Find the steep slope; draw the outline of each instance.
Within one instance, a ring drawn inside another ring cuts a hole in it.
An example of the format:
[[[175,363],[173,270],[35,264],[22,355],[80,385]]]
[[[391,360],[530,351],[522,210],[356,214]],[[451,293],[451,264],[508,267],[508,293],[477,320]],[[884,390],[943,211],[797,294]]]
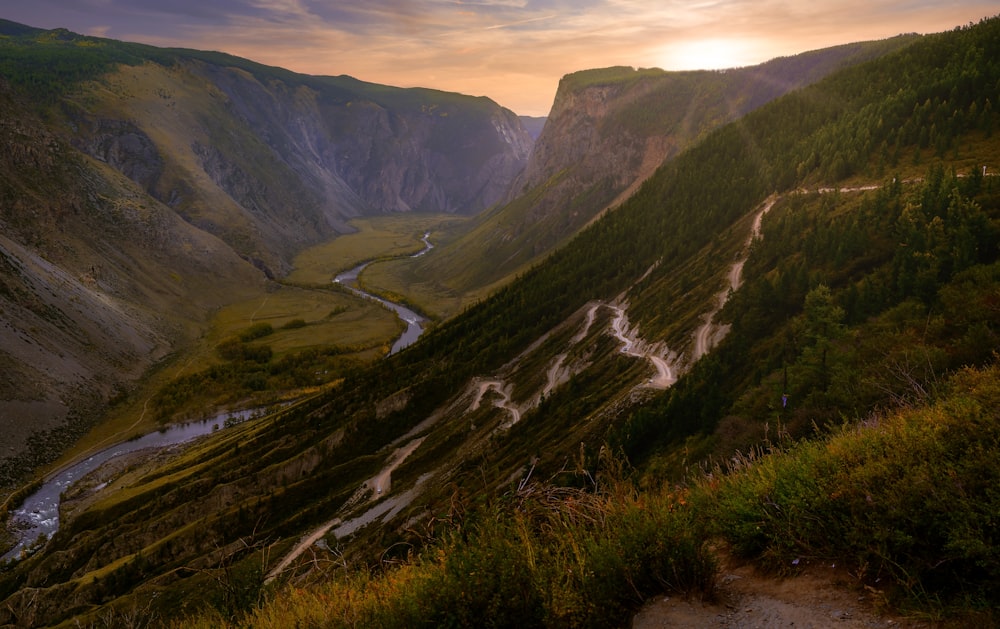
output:
[[[11,483],[20,470],[50,459],[93,424],[108,401],[128,389],[129,383],[187,338],[204,313],[261,286],[262,278],[223,242],[185,222],[116,171],[75,152],[58,136],[46,131],[42,120],[31,115],[29,105],[4,91],[0,93],[4,152],[0,159],[0,222],[4,229],[0,241],[0,308],[3,387],[0,404],[4,442],[3,484]]]
[[[578,72],[562,78],[544,128],[535,144],[525,170],[512,185],[504,206],[477,218],[462,235],[419,260],[395,262],[377,280],[395,282],[385,288],[406,295],[405,287],[423,283],[440,286],[442,294],[469,294],[511,276],[579,231],[602,211],[627,199],[659,166],[712,130],[787,92],[813,82],[834,71],[890,52],[913,42],[913,36],[901,36],[889,40],[845,45],[778,59],[757,66],[724,71],[666,72],[661,70],[618,67]]]
[[[105,604],[183,614],[214,593],[216,606],[231,618],[255,604],[265,576],[312,534],[321,538],[298,568],[304,572],[405,559],[412,549],[452,531],[465,540],[464,518],[489,496],[510,492],[534,479],[588,488],[610,463],[608,453],[624,451],[657,481],[679,479],[690,464],[780,431],[800,435],[842,418],[865,418],[873,410],[932,391],[937,374],[988,362],[996,345],[1000,190],[988,174],[999,168],[993,104],[1000,96],[1000,19],[922,39],[899,51],[838,73],[804,90],[785,96],[718,130],[657,171],[621,208],[596,221],[544,262],[397,355],[352,374],[339,388],[213,436],[155,466],[137,466],[111,478],[47,545],[8,570],[0,581],[6,622],[39,623],[97,616]],[[721,313],[730,333],[707,335],[718,344],[692,365],[685,359],[738,267],[738,286]],[[510,597],[462,589],[460,601],[481,614]],[[652,355],[679,367],[680,378],[665,390]],[[621,622],[636,598],[632,589],[608,611]],[[454,566],[462,576],[494,574],[491,563]],[[918,531],[906,529],[900,553],[906,552]],[[966,562],[981,546],[962,540]],[[560,507],[583,518],[584,511],[568,501]],[[782,510],[774,531],[791,527]],[[541,510],[537,518],[545,532],[554,531]],[[752,522],[741,529],[755,540]]]
[[[0,87],[5,153],[3,157],[3,307],[0,317],[4,331],[0,428],[11,436],[3,444],[4,485],[19,471],[51,459],[150,367],[200,333],[209,312],[263,288],[263,280],[285,276],[296,252],[350,230],[346,219],[357,215],[407,211],[474,213],[496,202],[525,162],[531,142],[516,116],[489,100],[428,90],[391,88],[344,77],[309,77],[216,53],[162,49],[78,35],[62,29],[44,31],[0,20]]]

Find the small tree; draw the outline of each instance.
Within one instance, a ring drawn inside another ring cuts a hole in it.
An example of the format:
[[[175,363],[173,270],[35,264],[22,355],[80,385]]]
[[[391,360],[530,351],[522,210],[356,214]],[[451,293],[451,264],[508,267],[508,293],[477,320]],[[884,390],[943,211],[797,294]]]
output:
[[[817,367],[823,380],[827,379],[827,355],[834,341],[842,336],[844,332],[843,322],[845,315],[844,310],[834,302],[831,291],[827,285],[821,284],[806,294],[804,305],[804,328],[805,338],[810,347],[808,351],[814,355],[818,355],[818,363]]]

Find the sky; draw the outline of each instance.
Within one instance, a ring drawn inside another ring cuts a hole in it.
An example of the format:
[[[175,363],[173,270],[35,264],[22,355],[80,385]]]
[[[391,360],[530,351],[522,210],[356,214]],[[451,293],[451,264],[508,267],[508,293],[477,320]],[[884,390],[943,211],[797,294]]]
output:
[[[377,0],[11,0],[0,0],[0,18],[48,29],[62,27],[79,33],[162,46],[217,50],[309,75],[350,75],[365,81],[405,87],[426,87],[488,97],[522,115],[547,115],[560,78],[574,71],[620,65],[671,70],[714,69],[751,65],[775,58],[849,42],[886,38],[902,33],[930,33],[944,31],[1000,13],[995,1],[963,0]]]

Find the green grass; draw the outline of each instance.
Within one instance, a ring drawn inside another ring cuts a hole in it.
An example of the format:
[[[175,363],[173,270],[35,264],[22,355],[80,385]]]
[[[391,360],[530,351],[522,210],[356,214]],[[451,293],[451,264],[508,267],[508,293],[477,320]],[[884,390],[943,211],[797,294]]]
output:
[[[135,391],[111,410],[107,418],[81,439],[53,465],[53,469],[88,453],[134,436],[157,430],[160,426],[152,401],[157,393],[179,379],[189,377],[224,363],[217,351],[218,346],[258,323],[270,323],[274,332],[251,343],[270,346],[275,361],[306,350],[333,347],[341,348],[344,360],[368,361],[385,354],[402,325],[394,314],[377,305],[340,291],[307,289],[281,285],[271,292],[226,306],[215,316],[198,342],[180,351],[149,375]],[[220,403],[227,406],[231,402],[197,396],[184,409],[183,417],[196,417],[213,412]],[[253,399],[245,399],[242,404],[253,404]],[[332,381],[339,374],[331,373],[329,377]]]
[[[717,534],[727,540],[740,555],[761,560],[771,567],[790,570],[797,560],[837,561],[851,567],[863,582],[877,585],[889,601],[908,609],[977,608],[1000,596],[1000,549],[996,545],[994,522],[1000,515],[1000,470],[995,466],[1000,447],[1000,369],[994,367],[959,372],[944,388],[948,390],[939,400],[919,408],[872,418],[863,424],[847,426],[828,438],[779,449],[772,455],[743,457],[735,472],[721,478],[717,474],[703,483],[704,506]]]
[[[259,297],[232,305],[222,310],[214,319],[211,332],[205,336],[206,348],[210,352],[225,339],[235,336],[248,327],[260,323],[269,323],[275,331],[260,341],[269,344],[278,356],[295,350],[332,345],[347,347],[367,348],[388,343],[399,331],[398,318],[392,313],[377,305],[344,292],[333,290],[304,289],[292,286],[282,286],[276,290]],[[297,324],[301,319],[305,326]]]
[[[632,491],[626,483],[608,482],[593,492],[531,484],[466,518],[462,527],[443,533],[439,543],[413,560],[375,575],[362,571],[306,588],[282,589],[275,598],[235,624],[215,612],[184,622],[184,626],[325,627],[553,626],[602,627],[619,625],[624,614],[638,607],[647,596],[665,591],[684,592],[710,588],[714,567],[687,511],[679,510],[674,494],[665,491],[652,502]]]
[[[379,295],[396,297],[396,301],[403,301],[426,315],[439,319],[446,319],[457,314],[480,298],[484,297],[491,292],[491,288],[468,292],[457,290],[436,278],[413,274],[413,261],[402,259],[377,263],[365,269],[362,279],[365,289]]]
[[[109,416],[55,462],[53,468],[107,445],[157,429],[159,425],[147,402],[156,392],[176,379],[194,374],[222,362],[215,351],[219,344],[257,323],[269,323],[275,331],[261,342],[270,346],[276,359],[307,349],[328,346],[348,348],[348,356],[367,361],[385,354],[401,327],[398,317],[381,307],[330,287],[333,275],[369,259],[413,253],[422,247],[421,237],[429,230],[435,236],[440,230],[468,219],[442,215],[397,215],[356,220],[353,224],[359,231],[305,251],[295,261],[296,268],[284,284],[252,298],[233,303],[220,310],[206,327],[199,341],[179,351],[149,375],[136,391],[110,411]],[[193,408],[189,412],[196,415],[200,412]],[[309,286],[323,286],[320,291]]]
[[[293,262],[294,269],[285,279],[287,283],[303,285],[321,285],[330,283],[335,275],[366,261],[414,254],[423,248],[422,236],[430,230],[432,243],[436,243],[439,233],[469,219],[449,215],[397,214],[395,215],[354,219],[350,223],[358,232],[340,236],[331,241],[308,249],[297,256]]]

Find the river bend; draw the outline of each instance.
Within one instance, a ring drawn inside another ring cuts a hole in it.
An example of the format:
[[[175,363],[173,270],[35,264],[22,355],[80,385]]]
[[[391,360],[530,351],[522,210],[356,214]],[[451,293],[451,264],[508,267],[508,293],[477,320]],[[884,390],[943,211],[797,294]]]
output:
[[[364,298],[376,301],[393,311],[407,326],[401,336],[393,343],[389,355],[394,354],[415,342],[424,331],[423,325],[427,319],[410,309],[400,304],[395,303],[361,290],[358,286],[358,278],[360,274],[372,261],[368,261],[350,270],[339,274],[333,279],[333,282],[344,286],[354,293]],[[422,256],[432,249],[433,245],[429,240],[429,233],[425,233],[422,239],[425,246],[422,250],[409,256],[414,258]]]

